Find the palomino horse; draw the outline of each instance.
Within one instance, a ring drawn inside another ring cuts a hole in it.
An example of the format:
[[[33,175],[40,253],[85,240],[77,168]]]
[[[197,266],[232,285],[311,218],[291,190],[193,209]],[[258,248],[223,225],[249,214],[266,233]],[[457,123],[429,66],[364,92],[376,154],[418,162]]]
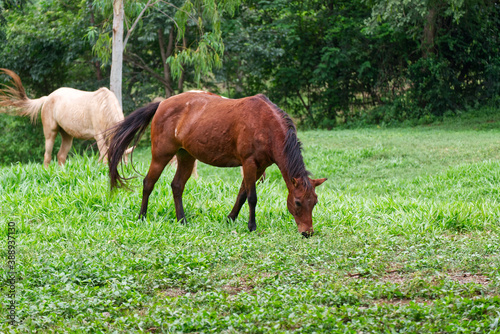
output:
[[[139,218],[146,217],[149,196],[167,163],[175,156],[177,157],[177,170],[171,185],[174,199],[177,221],[186,222],[182,201],[182,194],[186,183],[190,176],[196,159],[211,165],[221,167],[243,166],[244,177],[234,206],[228,217],[235,221],[243,204],[248,199],[250,211],[248,225],[250,231],[256,230],[255,209],[257,201],[256,182],[263,174],[266,168],[274,163],[278,166],[288,189],[287,207],[295,219],[299,232],[307,237],[313,234],[312,211],[318,200],[314,189],[327,179],[311,179],[305,167],[301,152],[301,144],[296,135],[296,129],[289,116],[261,94],[240,99],[228,99],[206,92],[187,92],[172,97],[162,102],[152,103],[135,111],[110,132],[111,139],[108,152],[111,188],[125,185],[126,179],[118,174],[118,165],[127,147],[137,135],[141,136],[151,121],[151,139],[152,159],[149,171],[143,182],[143,195]]]
[[[73,137],[86,140],[95,138],[100,154],[99,159],[106,162],[107,145],[104,135],[105,130],[115,125],[124,119],[124,115],[114,94],[105,87],[93,92],[82,91],[70,88],[60,88],[49,95],[36,99],[29,99],[18,75],[7,69],[0,69],[0,71],[10,76],[13,80],[14,87],[6,87],[0,91],[0,106],[14,108],[20,116],[30,116],[32,122],[35,122],[40,111],[45,139],[44,167],[47,167],[51,160],[52,151],[58,131],[63,139],[57,157],[60,166],[65,163],[69,151],[72,145]],[[126,153],[130,153],[132,149],[128,149]]]

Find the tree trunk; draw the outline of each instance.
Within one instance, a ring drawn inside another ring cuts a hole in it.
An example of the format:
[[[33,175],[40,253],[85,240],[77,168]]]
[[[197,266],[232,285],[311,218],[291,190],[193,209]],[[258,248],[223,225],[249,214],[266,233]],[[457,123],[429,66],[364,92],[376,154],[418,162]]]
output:
[[[317,127],[317,124],[315,119],[312,113],[311,109],[311,105],[306,103],[303,98],[299,90],[297,90],[296,93],[303,105],[304,109],[306,109],[308,115],[314,126],[315,127]],[[310,98],[309,101],[311,101]]]
[[[122,108],[122,75],[123,57],[124,43],[123,38],[124,30],[123,26],[124,16],[124,11],[123,0],[113,0],[113,28],[112,51],[112,60],[110,78],[110,89],[116,96],[120,104]]]
[[[183,91],[183,86],[185,78],[185,73],[184,68],[181,73],[181,75],[178,82],[178,93],[182,93]],[[188,27],[186,26],[185,34],[183,37],[183,49],[184,51],[187,47],[187,44],[185,35],[187,34]]]
[[[163,65],[164,78],[166,83],[164,84],[165,88],[165,97],[167,98],[174,95],[174,91],[172,87],[172,83],[170,65],[166,62],[167,58],[171,55],[173,51],[174,35],[174,27],[171,27],[169,35],[169,39],[168,44],[165,50],[165,45],[163,31],[162,29],[159,29],[158,32],[160,51]]]
[[[438,10],[434,5],[433,7],[429,8],[429,12],[428,12],[425,20],[424,27],[422,42],[422,50],[424,58],[428,58],[430,55],[435,53],[434,42],[435,37],[436,33],[436,22]]]
[[[104,78],[102,78],[101,64],[99,60],[97,60],[94,62],[91,63],[95,66],[97,80],[100,81]],[[88,3],[88,7],[90,15],[90,21],[92,26],[95,26],[95,17],[92,5]]]

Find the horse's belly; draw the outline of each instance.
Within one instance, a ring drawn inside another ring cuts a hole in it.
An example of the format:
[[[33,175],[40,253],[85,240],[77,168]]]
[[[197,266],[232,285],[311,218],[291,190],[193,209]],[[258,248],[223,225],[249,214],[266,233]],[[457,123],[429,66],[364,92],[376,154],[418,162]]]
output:
[[[95,135],[95,130],[94,132],[93,126],[84,120],[78,120],[70,118],[65,118],[58,122],[59,126],[67,133],[73,137],[80,139],[88,140],[89,139],[93,139]]]
[[[241,166],[241,162],[239,160],[233,159],[226,159],[222,157],[220,158],[216,158],[212,157],[208,158],[198,156],[198,160],[199,160],[204,163],[217,167],[236,167]]]
[[[241,166],[241,162],[231,151],[226,148],[219,147],[212,145],[198,145],[195,147],[185,147],[186,151],[187,151],[194,157],[202,162],[213,166],[220,167],[234,167]]]

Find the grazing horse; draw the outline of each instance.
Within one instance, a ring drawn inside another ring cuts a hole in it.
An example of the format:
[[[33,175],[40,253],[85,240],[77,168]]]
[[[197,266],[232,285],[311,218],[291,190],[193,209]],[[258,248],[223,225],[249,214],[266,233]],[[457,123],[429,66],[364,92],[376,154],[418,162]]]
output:
[[[57,157],[60,166],[65,163],[69,151],[72,145],[73,137],[86,140],[95,138],[100,154],[99,160],[107,161],[107,145],[104,134],[105,130],[115,125],[124,119],[124,115],[114,94],[105,87],[93,92],[82,91],[70,88],[59,88],[47,96],[36,99],[29,99],[18,75],[9,69],[0,69],[0,71],[10,76],[13,80],[14,87],[5,86],[0,92],[0,106],[14,108],[19,116],[30,116],[32,123],[36,121],[40,109],[45,141],[44,167],[48,166],[51,160],[52,151],[58,131],[63,139]],[[129,154],[132,149],[128,149],[125,153]]]
[[[234,221],[247,199],[250,211],[248,225],[250,231],[256,230],[255,209],[257,201],[256,182],[263,174],[266,168],[274,163],[278,166],[288,189],[287,207],[295,219],[299,232],[307,237],[313,234],[312,211],[318,200],[314,189],[327,179],[311,179],[305,167],[301,152],[301,144],[296,135],[296,129],[289,116],[262,94],[240,99],[227,99],[208,92],[187,92],[169,98],[165,101],[152,103],[135,111],[110,132],[111,139],[108,152],[111,188],[125,185],[126,179],[118,174],[118,165],[125,150],[132,141],[143,133],[151,121],[151,138],[152,160],[148,173],[143,182],[143,195],[139,218],[146,217],[149,196],[167,163],[175,156],[177,157],[177,170],[171,185],[174,199],[177,221],[186,222],[182,201],[182,194],[186,183],[190,176],[196,159],[213,166],[224,167],[243,166],[244,177],[234,206],[228,217]]]
[[[199,176],[197,170],[197,162],[196,160],[193,168],[192,175],[196,180]],[[175,156],[174,156],[170,162],[167,164],[176,166],[177,164],[177,160]],[[161,102],[165,100],[165,98],[161,97],[157,97],[151,102]],[[240,169],[242,177],[243,177],[243,168],[240,167]],[[266,179],[265,178],[265,173],[264,173],[261,179],[262,180]],[[193,92],[201,92],[199,91],[190,91]]]

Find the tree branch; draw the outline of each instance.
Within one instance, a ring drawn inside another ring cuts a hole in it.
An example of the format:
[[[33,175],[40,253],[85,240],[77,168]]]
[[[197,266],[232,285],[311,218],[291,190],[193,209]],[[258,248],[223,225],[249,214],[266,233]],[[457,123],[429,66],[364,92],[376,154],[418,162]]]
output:
[[[174,31],[174,27],[172,26],[169,33],[169,40],[167,46],[165,50],[165,45],[163,31],[162,29],[158,29],[159,44],[160,50],[163,66],[163,72],[165,80],[168,82],[168,85],[165,85],[165,93],[167,98],[174,94],[172,87],[171,73],[169,64],[167,62],[167,58],[172,54],[173,48]]]
[[[307,105],[301,95],[299,90],[296,91],[296,92],[298,96],[304,107],[308,113],[315,127],[317,127],[317,125],[312,113],[310,109],[310,105]]]
[[[151,4],[152,0],[148,0],[147,4],[146,5],[142,10],[134,22],[131,27],[127,32],[127,34],[124,40],[124,50],[126,46],[126,45],[131,34],[134,29],[144,14],[147,9],[156,5],[159,1],[154,1],[156,2],[152,3]]]
[[[144,61],[142,58],[137,55],[136,54],[127,52],[128,53],[124,53],[124,60],[130,63],[135,66],[144,70],[151,74],[152,76],[160,82],[165,85],[169,85],[168,84],[167,80],[160,75],[156,73],[154,69],[150,68]]]

